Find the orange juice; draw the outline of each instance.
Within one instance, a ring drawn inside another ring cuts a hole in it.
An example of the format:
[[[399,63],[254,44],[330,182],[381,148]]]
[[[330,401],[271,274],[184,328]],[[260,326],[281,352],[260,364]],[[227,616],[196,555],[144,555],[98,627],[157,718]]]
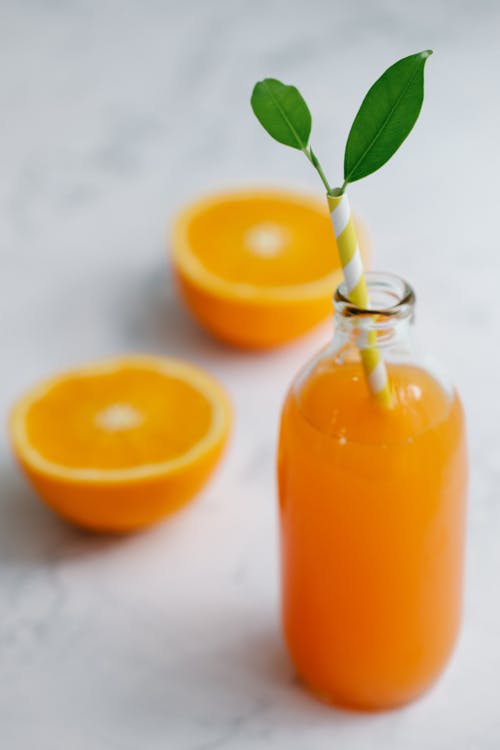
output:
[[[283,620],[286,641],[299,675],[314,692],[328,701],[363,709],[382,709],[406,703],[427,689],[441,672],[451,653],[460,625],[467,461],[463,412],[458,395],[421,366],[400,361],[391,363],[389,353],[384,353],[393,394],[392,409],[382,409],[368,392],[361,364],[354,356],[324,352],[290,390],[283,409],[278,460],[282,552]]]

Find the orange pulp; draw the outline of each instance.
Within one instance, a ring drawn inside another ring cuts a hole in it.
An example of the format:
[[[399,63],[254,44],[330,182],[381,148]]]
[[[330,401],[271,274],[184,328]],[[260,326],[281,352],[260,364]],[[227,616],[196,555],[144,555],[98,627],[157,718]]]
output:
[[[123,532],[141,528],[158,521],[187,503],[205,484],[218,462],[228,438],[231,420],[231,408],[225,392],[209,374],[189,363],[174,359],[140,355],[104,361],[61,374],[33,388],[17,402],[11,414],[10,429],[13,450],[26,475],[43,500],[59,514],[76,524],[93,530]]]
[[[254,349],[269,348],[283,344],[307,332],[331,315],[331,297],[341,278],[341,268],[330,218],[325,202],[305,195],[266,189],[256,189],[217,194],[191,204],[176,217],[171,238],[173,268],[183,297],[192,314],[204,328],[220,339],[233,345]],[[356,221],[362,255],[366,261],[367,239],[362,229]]]

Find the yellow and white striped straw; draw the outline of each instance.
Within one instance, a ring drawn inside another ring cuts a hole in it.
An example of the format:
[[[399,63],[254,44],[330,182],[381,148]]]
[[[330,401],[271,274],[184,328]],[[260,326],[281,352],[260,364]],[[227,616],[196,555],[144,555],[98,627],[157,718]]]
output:
[[[336,239],[346,287],[348,299],[359,308],[369,309],[369,296],[353,219],[347,194],[345,192],[341,196],[327,196],[333,228]],[[387,407],[391,405],[391,392],[386,367],[377,345],[377,335],[375,330],[369,330],[360,345],[360,355],[370,391],[381,405]]]

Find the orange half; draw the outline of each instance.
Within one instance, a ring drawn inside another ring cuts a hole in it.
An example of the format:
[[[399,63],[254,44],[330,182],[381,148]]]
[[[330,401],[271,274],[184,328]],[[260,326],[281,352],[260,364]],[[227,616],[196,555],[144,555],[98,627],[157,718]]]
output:
[[[103,362],[64,373],[35,387],[15,405],[11,415],[10,432],[14,453],[32,484],[49,506],[69,520],[91,529],[120,531],[129,530],[151,524],[183,505],[203,486],[217,463],[228,437],[231,415],[228,397],[214,379],[199,368],[178,360],[154,357],[137,356]]]
[[[332,314],[332,295],[342,276],[338,253],[326,202],[306,195],[282,191],[254,190],[217,194],[188,206],[175,220],[171,238],[173,267],[185,302],[198,322],[209,332],[228,343],[251,348],[266,348],[282,344],[303,334]]]

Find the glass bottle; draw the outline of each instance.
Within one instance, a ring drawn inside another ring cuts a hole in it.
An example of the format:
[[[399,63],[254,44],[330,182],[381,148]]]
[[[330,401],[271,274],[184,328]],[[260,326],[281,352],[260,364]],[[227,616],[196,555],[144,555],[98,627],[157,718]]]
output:
[[[462,592],[465,508],[467,485],[467,457],[463,411],[458,394],[432,361],[420,355],[413,344],[414,293],[408,284],[391,274],[371,273],[367,275],[371,310],[361,309],[349,302],[342,283],[334,296],[336,332],[333,341],[301,371],[290,388],[283,408],[278,453],[278,473],[282,566],[282,609],[285,640],[299,675],[314,693],[330,702],[366,710],[390,708],[412,701],[435,681],[450,657],[459,628]],[[368,330],[376,331],[378,346],[386,364],[392,392],[391,408],[380,407],[368,390],[357,345]]]

